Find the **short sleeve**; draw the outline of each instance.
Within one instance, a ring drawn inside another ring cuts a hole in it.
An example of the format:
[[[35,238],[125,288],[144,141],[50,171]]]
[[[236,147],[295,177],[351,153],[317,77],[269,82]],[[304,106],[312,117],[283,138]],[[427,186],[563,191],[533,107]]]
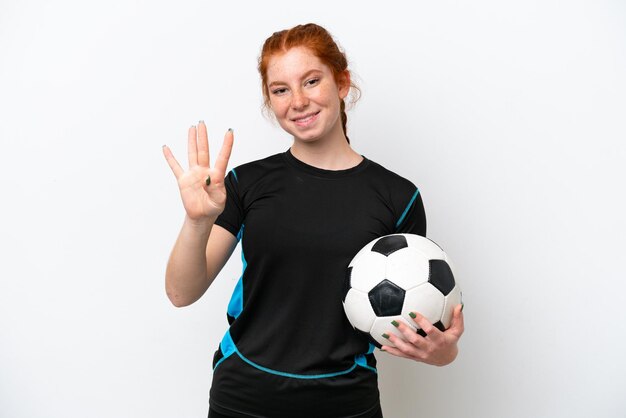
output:
[[[403,211],[395,225],[395,233],[409,233],[423,236],[426,237],[426,219],[424,207],[421,195],[419,189],[415,188],[415,190],[408,200]]]
[[[224,180],[227,196],[224,210],[218,217],[214,223],[226,229],[234,235],[239,241],[240,237],[239,234],[244,221],[244,212],[241,197],[238,178],[234,168],[227,175]]]

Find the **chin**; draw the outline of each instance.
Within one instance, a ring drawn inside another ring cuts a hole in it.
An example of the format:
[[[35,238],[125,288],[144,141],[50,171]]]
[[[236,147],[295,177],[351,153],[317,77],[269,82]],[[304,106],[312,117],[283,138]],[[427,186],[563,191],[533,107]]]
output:
[[[284,130],[296,139],[306,142],[311,142],[316,140],[319,138],[319,134],[311,132],[309,132],[303,133],[297,130],[293,129],[284,129],[283,127]]]
[[[302,142],[307,142],[307,143],[319,141],[320,137],[319,135],[313,135],[299,136],[295,134],[292,134],[294,138],[294,139],[298,140]]]

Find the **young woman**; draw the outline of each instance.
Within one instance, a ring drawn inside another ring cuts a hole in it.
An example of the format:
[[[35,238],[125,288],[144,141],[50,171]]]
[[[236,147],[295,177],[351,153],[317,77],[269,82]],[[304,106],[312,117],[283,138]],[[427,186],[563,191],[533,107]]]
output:
[[[354,254],[374,238],[393,233],[426,234],[426,221],[421,197],[416,185],[353,150],[346,134],[345,100],[353,85],[345,56],[325,29],[312,23],[275,33],[265,41],[258,63],[265,103],[282,128],[293,136],[293,144],[285,151],[226,171],[233,144],[233,131],[228,130],[215,164],[211,167],[206,128],[203,122],[189,129],[188,144],[189,169],[185,172],[165,145],[164,154],[177,179],[187,216],[166,267],[166,291],[174,306],[190,305],[203,295],[241,240],[243,271],[226,311],[230,326],[214,355],[209,417],[354,417],[381,417],[374,346],[352,328],[344,314],[341,301],[345,271]],[[388,353],[431,364],[446,365],[457,356],[457,342],[464,330],[460,304],[455,309],[452,326],[442,333],[417,312],[415,321],[428,335],[423,338],[401,323],[398,327],[405,339],[388,334],[395,347],[382,346]]]

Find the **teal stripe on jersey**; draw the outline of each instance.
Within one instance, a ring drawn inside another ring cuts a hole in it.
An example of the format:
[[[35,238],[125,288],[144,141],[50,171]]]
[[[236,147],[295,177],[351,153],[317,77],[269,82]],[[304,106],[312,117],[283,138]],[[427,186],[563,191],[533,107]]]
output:
[[[244,356],[237,350],[235,351],[241,359],[245,362],[254,367],[260,370],[268,373],[286,377],[302,379],[317,379],[324,378],[333,377],[349,373],[355,369],[357,365],[356,363],[348,369],[339,372],[323,374],[312,375],[308,375],[289,373],[279,371],[267,368],[257,364],[248,359]]]
[[[238,317],[243,309],[243,274],[239,279],[236,285],[227,308],[227,312],[229,316],[236,318]]]
[[[399,220],[397,222],[395,226],[397,228],[400,226],[407,214],[409,210],[416,198],[419,193],[419,189],[417,189],[413,195],[409,203],[405,209]]]
[[[377,373],[376,369],[368,365],[364,354],[360,354],[360,355],[355,356],[355,363],[360,366],[372,371],[375,373]],[[376,347],[373,343],[369,343],[369,347],[367,353],[365,354],[372,354],[374,351]]]
[[[365,368],[376,373],[378,373],[376,369],[368,365],[366,360],[365,355],[361,354],[356,356],[355,357],[355,364]]]
[[[220,350],[222,351],[223,357],[215,365],[214,370],[228,357],[235,353],[245,362],[261,371],[268,373],[285,377],[304,379],[316,379],[333,377],[350,373],[358,366],[360,366],[377,373],[376,369],[368,365],[364,355],[362,354],[355,357],[355,364],[345,370],[337,372],[331,373],[311,375],[307,375],[283,372],[268,368],[260,365],[246,358],[237,348],[230,334],[230,330],[227,330],[220,344]],[[372,353],[375,347],[374,345],[370,343],[368,354]]]
[[[227,358],[235,352],[237,351],[236,347],[230,334],[228,329],[222,340],[220,344],[220,349],[223,355],[223,357],[215,364],[214,370]]]

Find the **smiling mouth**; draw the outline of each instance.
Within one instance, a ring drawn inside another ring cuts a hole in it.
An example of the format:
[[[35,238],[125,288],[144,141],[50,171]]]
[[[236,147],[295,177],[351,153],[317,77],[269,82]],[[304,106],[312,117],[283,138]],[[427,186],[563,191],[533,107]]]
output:
[[[316,111],[318,112],[312,113],[301,118],[296,119],[292,119],[293,122],[300,124],[305,124],[309,122],[315,118],[320,112],[321,111]]]

